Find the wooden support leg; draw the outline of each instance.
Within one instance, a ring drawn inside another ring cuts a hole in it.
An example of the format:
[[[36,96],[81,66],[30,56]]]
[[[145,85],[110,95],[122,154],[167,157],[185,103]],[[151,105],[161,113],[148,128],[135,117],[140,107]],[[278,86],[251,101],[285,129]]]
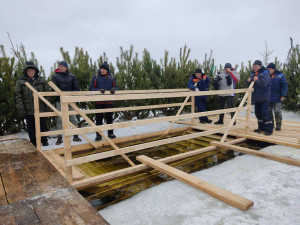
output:
[[[214,197],[235,207],[240,209],[245,210],[249,209],[254,203],[254,202],[243,197],[237,195],[219,187],[207,182],[202,180],[197,177],[191,175],[158,161],[150,158],[146,156],[142,155],[137,157],[137,160],[168,175],[173,177],[181,181],[202,191]]]

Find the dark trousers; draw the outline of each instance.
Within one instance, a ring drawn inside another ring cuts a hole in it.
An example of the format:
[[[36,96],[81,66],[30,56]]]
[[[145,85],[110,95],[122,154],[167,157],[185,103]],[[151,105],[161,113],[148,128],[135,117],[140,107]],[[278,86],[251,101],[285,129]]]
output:
[[[206,110],[206,106],[207,102],[206,98],[203,98],[202,96],[202,98],[198,96],[196,96],[195,99],[195,104],[199,112],[205,112]],[[204,117],[199,117],[200,122],[201,121],[205,121],[204,122],[208,121],[208,120],[207,116],[202,116]]]
[[[258,123],[258,127],[260,130],[267,131],[271,133],[273,133],[273,130],[274,126],[272,120],[270,116],[269,107],[269,102],[264,102],[260,103],[255,103],[255,114],[257,118]]]
[[[34,115],[27,115],[25,119],[26,119],[27,127],[27,131],[31,142],[35,147],[36,145],[36,138],[35,123],[35,119]],[[40,117],[40,126],[41,132],[43,132],[48,131],[47,127],[46,120],[43,116],[41,119]],[[41,137],[41,141],[42,143],[46,143],[47,141],[47,137]]]
[[[106,124],[112,124],[113,122],[113,112],[108,112],[104,113],[96,113],[96,125],[103,125],[103,120],[105,116]],[[102,109],[113,108],[113,104],[97,104],[96,102],[95,107],[95,109]],[[113,134],[113,130],[108,130],[108,135]],[[97,135],[99,135],[98,132]]]
[[[234,96],[219,96],[218,101],[219,99],[219,109],[224,109],[227,102],[227,108],[234,108]],[[219,116],[219,120],[222,121],[223,121],[224,117],[224,114],[220,114]],[[233,118],[234,114],[234,112],[229,113],[231,114],[231,118]]]

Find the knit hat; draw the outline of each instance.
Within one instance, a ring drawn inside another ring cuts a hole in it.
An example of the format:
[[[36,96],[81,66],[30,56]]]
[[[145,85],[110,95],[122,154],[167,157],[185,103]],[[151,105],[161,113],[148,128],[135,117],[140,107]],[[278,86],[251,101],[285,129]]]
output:
[[[199,73],[203,74],[201,69],[199,68],[197,68],[194,73],[197,74],[195,73]]]
[[[274,63],[270,63],[267,67],[267,68],[271,68],[275,70],[276,70],[276,65]]]
[[[66,61],[62,61],[58,64],[64,66],[67,68],[68,68],[68,63]]]
[[[224,67],[224,69],[230,68],[231,69],[232,69],[232,65],[230,63],[226,63]]]
[[[107,62],[105,61],[102,65],[101,63],[100,69],[104,69],[108,71],[109,73],[109,66]]]
[[[253,65],[257,65],[262,66],[262,62],[259,60],[255,60],[255,63],[254,61]]]

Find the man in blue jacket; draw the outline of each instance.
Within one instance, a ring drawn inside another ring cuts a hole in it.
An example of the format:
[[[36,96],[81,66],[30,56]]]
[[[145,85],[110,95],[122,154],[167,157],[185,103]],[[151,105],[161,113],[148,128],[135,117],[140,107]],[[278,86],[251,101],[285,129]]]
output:
[[[202,74],[202,70],[198,68],[198,70],[197,68],[193,74],[192,74],[188,83],[188,88],[197,92],[202,91],[207,91],[210,82],[208,77],[203,73]],[[207,96],[196,96],[195,99],[195,104],[198,109],[199,112],[203,112],[206,111],[206,106]],[[199,117],[200,123],[211,123],[212,121],[213,120],[209,120],[207,116],[202,116],[204,117]]]
[[[287,94],[288,88],[288,86],[286,78],[284,74],[276,69],[276,67],[274,63],[270,63],[267,67],[268,70],[270,74],[272,82],[271,89],[271,93],[269,109],[270,113],[273,123],[274,123],[273,111],[274,111],[276,124],[276,129],[277,131],[281,130],[282,118],[281,107],[282,109],[282,103]]]
[[[118,90],[118,87],[116,83],[115,79],[110,72],[108,63],[106,62],[105,62],[100,66],[100,70],[98,70],[98,74],[94,76],[93,76],[92,80],[90,84],[90,91],[100,91],[100,93],[104,94],[106,90],[107,92],[108,90],[111,94],[115,94],[115,90]],[[96,113],[96,125],[102,125],[104,116],[107,124],[112,124],[113,122],[113,113],[111,112],[108,112],[104,113]],[[98,109],[113,108],[113,102],[111,101],[101,101],[99,102],[95,102],[95,109]],[[117,137],[113,134],[113,130],[108,130],[108,137],[112,139]],[[100,141],[102,138],[100,134],[96,133],[96,136],[95,141]]]
[[[258,124],[258,129],[254,130],[254,131],[259,133],[263,130],[265,135],[271,135],[273,132],[273,123],[270,117],[269,110],[269,104],[271,92],[271,79],[268,71],[264,66],[263,68],[262,63],[260,60],[256,60],[253,65],[253,70],[249,79],[248,80],[248,84],[249,84],[253,81],[255,82],[254,87],[254,91],[252,94],[252,101],[254,102],[255,108],[255,114],[257,118]]]

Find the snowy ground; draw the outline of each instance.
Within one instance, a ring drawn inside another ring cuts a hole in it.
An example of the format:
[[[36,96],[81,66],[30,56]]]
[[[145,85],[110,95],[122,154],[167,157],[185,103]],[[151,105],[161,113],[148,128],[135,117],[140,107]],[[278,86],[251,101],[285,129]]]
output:
[[[98,211],[110,224],[151,225],[176,225],[211,224],[226,225],[243,224],[247,225],[251,224],[260,225],[278,224],[283,225],[300,225],[300,167],[293,166],[249,155],[242,155],[212,168],[193,173],[193,175],[223,188],[234,193],[242,196],[254,201],[254,205],[247,211],[239,210],[179,181],[175,180],[164,183],[146,190],[126,200]],[[290,157],[300,160],[300,150],[289,147],[276,145],[265,148],[262,151]]]

